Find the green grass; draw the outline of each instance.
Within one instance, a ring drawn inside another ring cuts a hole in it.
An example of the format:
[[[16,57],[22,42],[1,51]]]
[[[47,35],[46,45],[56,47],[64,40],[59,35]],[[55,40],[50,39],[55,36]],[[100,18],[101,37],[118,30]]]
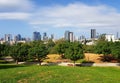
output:
[[[18,66],[14,65],[10,65],[0,64],[0,83],[120,83],[120,68],[118,67],[70,67],[54,66],[30,66],[20,65]]]

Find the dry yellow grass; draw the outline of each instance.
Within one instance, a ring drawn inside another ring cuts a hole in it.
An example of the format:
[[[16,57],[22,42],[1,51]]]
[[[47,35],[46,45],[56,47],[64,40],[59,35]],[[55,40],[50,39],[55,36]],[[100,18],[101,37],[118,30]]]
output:
[[[97,63],[101,63],[102,61],[101,60],[103,55],[96,54],[92,53],[85,53],[85,60],[87,61],[91,61]],[[49,54],[48,56],[47,54],[47,59],[45,59],[45,62],[66,62],[70,60],[62,59],[61,59],[60,55],[56,54]]]
[[[96,63],[101,63],[102,61],[101,60],[103,55],[91,53],[85,53],[85,60],[90,61],[92,61]]]
[[[48,56],[47,54],[47,59],[44,61],[49,62],[56,62],[56,61],[61,59],[60,55],[56,54],[49,54]]]
[[[59,62],[70,62],[70,60],[66,59],[62,59],[60,55],[58,54],[51,54],[47,55],[47,60],[46,58],[45,62],[56,62],[54,63]]]

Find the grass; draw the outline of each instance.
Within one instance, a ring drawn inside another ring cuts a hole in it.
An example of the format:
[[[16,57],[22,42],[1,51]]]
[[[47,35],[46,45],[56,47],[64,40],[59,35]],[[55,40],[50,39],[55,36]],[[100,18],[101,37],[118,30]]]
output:
[[[120,81],[120,68],[118,67],[70,67],[54,66],[39,66],[35,65],[33,66],[17,65],[0,64],[0,83],[119,83]]]

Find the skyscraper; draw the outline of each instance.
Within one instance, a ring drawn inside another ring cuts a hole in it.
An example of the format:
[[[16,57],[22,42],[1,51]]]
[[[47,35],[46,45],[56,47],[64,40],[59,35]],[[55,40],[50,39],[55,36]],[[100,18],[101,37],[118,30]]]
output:
[[[73,32],[69,32],[70,38],[70,42],[73,42],[73,38],[74,40],[73,36]]]
[[[47,33],[45,31],[43,34],[43,41],[47,41],[48,40]]]
[[[73,42],[73,32],[67,31],[66,30],[64,36],[65,40],[72,42]]]
[[[33,40],[36,41],[41,40],[41,37],[40,32],[33,32]]]
[[[65,32],[64,36],[65,40],[69,41],[70,40],[69,37],[70,39],[69,31],[65,31]]]
[[[20,41],[22,39],[20,34],[17,35],[18,41]]]
[[[91,39],[97,38],[96,37],[96,29],[91,29]]]
[[[14,37],[14,41],[21,41],[22,39],[20,34],[18,34],[18,35]]]
[[[10,42],[12,39],[12,35],[10,34],[5,34],[5,40],[6,42]]]
[[[49,38],[53,40],[54,38],[54,34],[51,34],[51,38]]]

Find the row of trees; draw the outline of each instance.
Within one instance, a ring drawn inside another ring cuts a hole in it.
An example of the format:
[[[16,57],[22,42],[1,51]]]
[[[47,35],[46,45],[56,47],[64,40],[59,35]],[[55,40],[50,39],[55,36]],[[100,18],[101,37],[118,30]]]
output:
[[[18,63],[18,61],[25,61],[31,59],[36,59],[41,63],[42,58],[44,58],[48,53],[48,51],[46,46],[43,42],[39,41],[41,42],[36,41],[38,42],[25,43],[25,44],[20,43],[12,45],[2,44],[0,44],[0,54],[1,58],[3,56],[11,56],[16,62],[17,65]]]
[[[17,65],[18,63],[18,61],[24,61],[29,60],[33,59],[31,60],[37,59],[41,65],[42,60],[48,55],[46,54],[52,53],[56,53],[62,55],[62,58],[65,58],[73,60],[75,64],[75,61],[79,59],[84,57],[82,44],[81,44],[77,42],[69,42],[65,41],[62,39],[58,41],[56,42],[51,41],[53,40],[49,40],[48,43],[44,44],[44,42],[40,41],[36,41],[28,43],[22,44],[23,43],[13,44],[15,45],[0,44],[0,56],[3,57],[1,56],[6,56],[10,55],[16,62]]]
[[[89,45],[91,46],[85,45],[83,45],[78,42],[70,42],[66,41],[63,39],[57,40],[59,41],[54,42],[51,40],[47,41],[47,43],[45,43],[42,41],[36,41],[28,43],[22,44],[20,43],[12,45],[2,44],[0,44],[0,57],[4,56],[8,56],[8,55],[12,56],[14,60],[15,60],[17,64],[19,60],[20,61],[24,61],[33,59],[37,59],[40,63],[40,65],[42,61],[46,56],[48,54],[60,54],[62,58],[65,58],[73,60],[75,64],[75,61],[79,59],[84,58],[84,53],[87,52],[92,53],[103,54],[104,56],[104,61],[109,61],[109,58],[105,56],[113,56],[113,58],[118,59],[120,59],[120,42],[108,42],[103,39],[105,38],[100,38],[99,40],[95,42],[95,45]]]

